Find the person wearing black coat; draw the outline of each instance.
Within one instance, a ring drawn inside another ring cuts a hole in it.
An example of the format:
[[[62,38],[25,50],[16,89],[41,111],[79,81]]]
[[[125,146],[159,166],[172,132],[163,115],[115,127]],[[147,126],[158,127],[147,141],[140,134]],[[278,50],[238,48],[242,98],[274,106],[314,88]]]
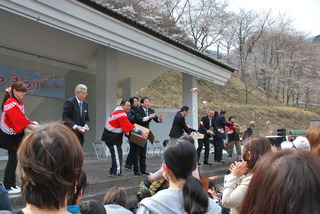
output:
[[[136,110],[136,122],[137,124],[149,129],[149,125],[152,120],[153,120],[158,123],[161,123],[162,121],[166,116],[166,114],[160,114],[158,118],[154,110],[155,109],[150,108],[151,103],[149,98],[147,97],[143,97],[140,101],[140,105]],[[146,154],[147,144],[145,144],[145,146],[140,148],[139,154],[140,158],[140,173],[143,174],[148,174],[146,171]]]
[[[209,143],[209,138],[213,138],[214,133],[209,129],[212,127],[214,131],[214,114],[215,114],[214,110],[210,109],[209,109],[206,116],[205,116],[201,118],[199,127],[198,132],[202,134],[204,134],[204,139],[198,139],[198,146],[197,150],[198,158],[199,165],[200,165],[200,161],[199,163],[201,152],[204,144],[205,147],[204,160],[203,164],[208,165],[209,165],[213,164],[208,162],[209,156],[209,152],[210,148]]]
[[[68,99],[65,103],[63,108],[62,119],[65,123],[67,125],[71,128],[78,138],[82,146],[83,146],[84,140],[84,133],[88,131],[89,131],[89,123],[90,121],[88,107],[88,102],[84,100],[86,98],[87,94],[87,86],[83,85],[84,84],[80,84],[76,86],[75,91],[75,97]]]
[[[215,150],[214,159],[217,163],[218,162],[224,163],[224,160],[222,160],[222,154],[224,139],[226,139],[225,130],[225,126],[233,126],[234,124],[235,123],[230,123],[226,121],[225,117],[226,115],[226,111],[221,109],[220,114],[216,119],[215,123],[216,127],[216,131],[215,133],[216,139],[214,147]]]
[[[172,127],[169,134],[170,139],[172,140],[180,138],[183,134],[185,131],[188,135],[189,134],[193,131],[197,131],[187,126],[185,119],[189,111],[189,110],[188,106],[183,106],[177,113],[174,118],[173,122]]]
[[[125,168],[131,170],[133,166],[134,175],[141,175],[139,168],[139,156],[140,148],[142,148],[138,145],[129,141],[130,147],[130,148],[125,164]],[[131,105],[130,111],[128,112],[127,113],[128,118],[131,123],[134,124],[136,123],[136,109],[137,109],[139,105],[139,101],[138,97],[132,97],[128,99]]]

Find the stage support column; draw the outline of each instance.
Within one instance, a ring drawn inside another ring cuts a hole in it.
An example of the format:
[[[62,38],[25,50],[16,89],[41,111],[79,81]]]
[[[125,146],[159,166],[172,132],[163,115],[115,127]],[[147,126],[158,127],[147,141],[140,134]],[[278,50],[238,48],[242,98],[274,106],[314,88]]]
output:
[[[117,104],[117,54],[116,50],[107,47],[101,46],[97,51],[97,62],[96,85],[96,139],[101,139],[106,120],[114,110]]]
[[[198,129],[198,101],[197,92],[194,93],[189,90],[197,87],[197,78],[188,74],[184,73],[182,73],[182,83],[183,101],[183,105],[185,105],[189,107],[189,113],[186,118],[186,122],[190,125],[189,126],[195,129]],[[195,106],[196,108],[196,110],[195,110],[192,115],[192,111]]]

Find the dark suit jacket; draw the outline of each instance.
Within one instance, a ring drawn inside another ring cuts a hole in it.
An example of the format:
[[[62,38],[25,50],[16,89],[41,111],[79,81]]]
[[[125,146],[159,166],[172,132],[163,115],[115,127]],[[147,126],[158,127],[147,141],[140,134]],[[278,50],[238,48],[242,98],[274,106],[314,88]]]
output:
[[[207,132],[212,126],[214,131],[215,129],[214,125],[215,121],[214,123],[214,118],[211,118],[211,127],[210,124],[209,117],[207,116],[205,116],[201,118],[199,127],[198,132],[205,135],[203,136],[206,138],[214,137],[207,133]],[[201,125],[201,120],[202,122],[203,125]]]
[[[66,122],[64,123],[67,125],[71,127],[71,128],[75,125],[81,126],[88,125],[89,125],[90,120],[88,110],[88,102],[84,100],[82,104],[82,118],[80,115],[80,108],[77,100],[76,97],[74,97],[69,99],[65,102],[63,109],[62,118],[62,120]],[[83,134],[73,129],[71,129],[75,132],[79,139],[81,143],[82,144],[84,140],[83,138]]]
[[[190,128],[186,125],[185,118],[181,113],[182,112],[178,112],[175,116],[173,122],[172,127],[170,131],[169,136],[172,138],[179,138],[183,135],[184,131],[188,134],[190,134],[191,133]]]
[[[250,137],[253,133],[253,128],[250,126],[247,127],[248,137]]]
[[[136,111],[137,107],[130,106],[132,107],[130,109],[128,113],[127,111],[127,116],[129,120],[132,124],[135,124],[136,122]]]
[[[225,117],[222,116],[222,115],[218,115],[220,116],[217,116],[216,121],[215,119],[216,131],[215,136],[218,138],[224,139],[226,138],[225,131],[225,126],[233,126],[233,123],[230,123],[226,121]],[[221,129],[223,129],[224,133],[222,133],[218,130]]]
[[[152,120],[143,121],[143,118],[152,114],[155,113],[154,109],[150,108],[148,110],[148,115],[146,115],[144,110],[142,106],[138,106],[140,107],[137,107],[136,112],[136,123],[144,127],[149,129],[149,125],[151,121]],[[159,120],[158,116],[155,116],[153,119],[155,122],[159,123],[163,122]]]
[[[250,137],[253,133],[253,129],[250,124],[247,128],[247,130],[246,130],[242,139],[244,140],[246,138]]]

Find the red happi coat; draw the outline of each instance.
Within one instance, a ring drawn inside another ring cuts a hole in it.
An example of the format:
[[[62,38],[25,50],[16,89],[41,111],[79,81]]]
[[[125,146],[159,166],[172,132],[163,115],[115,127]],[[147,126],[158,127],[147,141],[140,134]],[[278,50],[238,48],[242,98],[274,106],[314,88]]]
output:
[[[123,109],[118,107],[111,115],[108,119],[106,123],[105,128],[111,132],[116,133],[127,133],[134,129],[135,127],[129,120],[126,113]]]
[[[1,117],[1,122],[0,127],[3,132],[9,135],[16,135],[20,133],[25,129],[27,125],[32,124],[26,116],[25,117],[24,110],[24,104],[20,99],[19,103],[15,98],[11,97],[4,103],[3,110]]]
[[[233,126],[226,126],[227,135],[228,134],[232,134],[234,131],[235,127]]]

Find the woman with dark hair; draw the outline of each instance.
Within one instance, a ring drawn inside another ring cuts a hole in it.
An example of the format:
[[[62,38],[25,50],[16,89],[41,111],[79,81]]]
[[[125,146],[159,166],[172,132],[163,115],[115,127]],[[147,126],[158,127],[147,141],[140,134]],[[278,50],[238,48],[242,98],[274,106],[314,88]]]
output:
[[[136,203],[135,207],[130,208],[130,212],[131,210],[133,214],[136,214],[138,210],[138,203],[144,199],[145,198],[150,197],[152,196],[150,190],[144,187],[145,188],[140,188],[136,196],[136,201],[137,205]]]
[[[310,144],[311,150],[314,153],[320,156],[320,125],[318,125],[311,127],[307,132],[306,137],[308,140]]]
[[[208,195],[203,188],[200,180],[192,176],[192,172],[197,168],[197,155],[195,147],[190,143],[183,140],[177,140],[169,143],[166,147],[163,156],[163,168],[164,176],[169,182],[169,188],[165,190],[160,191],[150,198],[145,198],[139,203],[138,214],[147,214],[151,213],[155,214],[172,213],[179,213],[198,214],[209,213],[211,214],[220,213],[221,209],[213,200],[208,198]]]
[[[89,200],[83,201],[79,203],[79,206],[81,210],[81,214],[107,214],[105,209],[102,204],[99,201],[93,199]]]
[[[248,138],[244,141],[242,155],[242,162],[238,162],[230,165],[230,174],[225,176],[225,181],[223,194],[222,199],[222,205],[227,208],[230,208],[231,214],[235,214],[239,212],[241,203],[243,200],[247,191],[248,186],[253,175],[252,170],[255,165],[261,156],[271,151],[271,145],[268,139],[264,137],[258,136],[253,136]]]
[[[122,187],[113,187],[107,191],[104,197],[103,201],[104,207],[107,213],[120,214],[130,214],[133,213],[129,210],[125,208],[127,204],[127,194]]]
[[[16,178],[17,156],[17,150],[20,143],[24,136],[24,131],[26,127],[32,130],[36,129],[39,126],[34,124],[25,116],[24,109],[24,104],[22,100],[27,90],[26,85],[21,82],[16,82],[11,85],[11,87],[6,89],[6,93],[3,100],[1,107],[2,112],[1,116],[0,131],[0,148],[5,148],[8,152],[8,161],[5,170],[3,183],[5,187],[9,194],[19,193],[21,192],[20,188],[16,186]]]
[[[194,145],[194,138],[190,135],[184,135],[180,137],[181,140],[185,140],[185,141],[189,142]]]
[[[83,150],[76,135],[66,126],[61,123],[53,122],[41,127],[27,136],[22,142],[18,151],[18,172],[20,176],[22,195],[26,202],[26,207],[22,209],[19,213],[31,214],[44,213],[51,213],[60,214],[69,213],[67,210],[67,201],[75,193],[83,162]]]
[[[101,140],[105,142],[110,151],[112,160],[112,165],[109,171],[109,176],[122,176],[122,147],[123,133],[128,133],[131,131],[140,134],[143,138],[147,138],[145,133],[141,130],[137,128],[130,122],[126,113],[130,110],[130,102],[127,100],[121,100],[120,106],[116,107],[114,111],[107,120]]]
[[[320,157],[307,151],[302,151],[291,149],[280,150],[280,151],[268,154],[259,160],[259,161],[253,170],[254,174],[251,181],[247,192],[248,192],[241,206],[240,214],[318,214],[320,209],[320,199],[319,195],[320,189]]]
[[[165,181],[163,174],[163,168],[160,168],[160,169],[153,173],[150,173],[147,178],[143,181],[144,186],[148,188],[151,192],[153,196],[156,191],[153,191],[153,190],[155,186],[157,190],[159,186],[158,184],[161,183],[161,187],[164,180]],[[179,139],[191,144],[194,145],[194,139],[192,136],[188,135],[184,135],[179,138]],[[200,173],[199,175],[198,164],[193,172],[192,170],[192,174],[195,178],[200,179]],[[166,145],[171,142],[169,139],[168,141],[166,144]],[[167,186],[166,184],[163,186]],[[156,185],[153,185],[154,184]],[[141,188],[141,185],[140,186]]]

